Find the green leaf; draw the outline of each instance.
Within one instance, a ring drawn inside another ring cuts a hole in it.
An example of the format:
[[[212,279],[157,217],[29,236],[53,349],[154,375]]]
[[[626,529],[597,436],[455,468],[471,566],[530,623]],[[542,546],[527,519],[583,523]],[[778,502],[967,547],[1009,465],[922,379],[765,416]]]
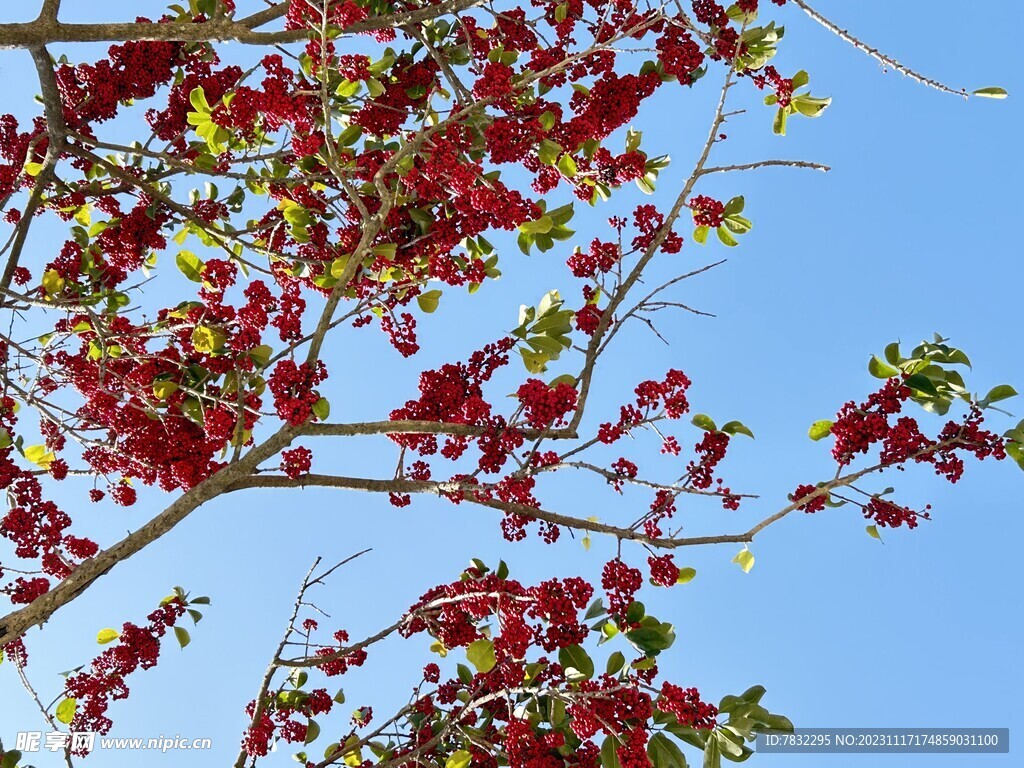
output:
[[[1006,447],[1006,452],[1017,464],[1020,469],[1024,471],[1024,444],[1017,442],[1011,442]]]
[[[752,552],[745,547],[741,551],[736,554],[732,560],[732,562],[738,564],[745,573],[749,573],[754,566],[755,558]]]
[[[337,141],[340,146],[349,146],[355,144],[359,139],[362,134],[362,127],[357,125],[350,125],[338,135]],[[372,94],[373,90],[373,81],[370,81],[369,88]]]
[[[268,345],[264,344],[256,347],[249,351],[249,355],[256,365],[262,368],[268,364],[274,350]]]
[[[786,716],[771,714],[759,717],[762,724],[769,730],[776,732],[793,733],[795,729],[793,724]]]
[[[723,215],[727,217],[731,215],[740,213],[744,210],[745,204],[745,198],[742,196],[735,196],[726,203],[723,209]]]
[[[179,270],[190,280],[198,283],[202,283],[202,273],[205,268],[204,262],[197,257],[192,251],[182,250],[176,257],[176,264]]]
[[[77,707],[77,700],[74,698],[66,698],[57,705],[55,713],[56,718],[60,723],[68,724],[72,721],[76,713]]]
[[[773,132],[778,135],[785,135],[788,115],[788,112],[786,108],[779,108],[776,113],[773,123]]]
[[[577,173],[577,165],[573,157],[568,154],[564,154],[558,162],[557,166],[559,171],[566,177],[571,179],[575,177]]]
[[[0,758],[0,768],[16,768],[22,756],[22,752],[15,750],[9,750],[4,752],[2,758]]]
[[[831,434],[831,429],[834,422],[828,419],[815,421],[810,427],[808,431],[808,435],[813,441],[818,441],[827,437]]]
[[[729,421],[720,430],[730,435],[742,434],[754,439],[754,435],[750,429],[739,421]]]
[[[1007,98],[1008,93],[1004,88],[998,87],[985,87],[973,91],[973,95],[986,98],[1001,99]]]
[[[606,667],[606,673],[612,675],[617,674],[622,669],[625,664],[625,657],[620,651],[616,651],[610,655]]]
[[[887,362],[894,366],[898,364],[900,360],[899,342],[894,342],[887,345],[884,351],[884,355]]]
[[[584,617],[585,621],[589,621],[605,614],[606,610],[602,599],[598,598],[589,605]]]
[[[306,736],[303,743],[307,745],[314,741],[320,734],[321,730],[319,724],[314,719],[310,718],[308,722]]]
[[[748,219],[739,215],[732,215],[724,219],[724,224],[729,231],[736,234],[743,234],[752,230],[752,222]]]
[[[120,637],[119,632],[111,628],[106,628],[101,630],[100,630],[97,636],[97,642],[100,644],[107,644]]]
[[[705,245],[710,229],[707,225],[702,225],[695,228],[693,235],[694,242]]]
[[[190,643],[191,639],[188,631],[181,627],[175,626],[174,631],[175,635],[180,647],[183,649]]]
[[[668,649],[674,643],[675,637],[674,628],[672,624],[661,622],[649,616],[643,619],[640,627],[625,633],[626,639],[638,650],[648,656],[657,656],[660,652]]]
[[[330,414],[330,404],[327,398],[321,397],[313,404],[312,408],[313,414],[321,421],[326,421]]]
[[[393,243],[385,243],[373,247],[371,252],[392,262],[396,257],[397,251],[397,244]]]
[[[809,118],[816,118],[831,104],[831,98],[818,98],[807,95],[795,97],[792,102],[792,106],[802,115]]]
[[[520,347],[519,351],[525,366],[530,373],[541,373],[547,370],[546,365],[550,358],[547,355],[533,352],[524,347]]]
[[[545,215],[536,220],[525,222],[519,226],[519,230],[525,234],[533,234],[533,235],[546,233],[550,231],[554,225],[554,223],[550,216]]]
[[[548,715],[548,720],[553,726],[557,728],[563,724],[566,720],[566,707],[563,700],[559,698],[552,698],[549,700]]]
[[[496,664],[496,659],[493,641],[483,638],[473,642],[466,648],[467,659],[479,672],[484,673],[489,672]]]
[[[554,165],[560,155],[564,151],[561,145],[549,139],[544,139],[538,147],[538,156],[541,163],[549,166]]]
[[[628,624],[639,624],[645,617],[646,610],[644,604],[639,601],[633,601],[627,609],[625,618]]]
[[[716,232],[720,241],[727,246],[732,247],[738,245],[738,241],[732,236],[727,227],[723,226],[718,226]]]
[[[471,761],[471,753],[466,750],[457,750],[448,757],[445,764],[445,768],[468,768]]]
[[[721,754],[718,739],[712,738],[707,741],[704,752],[703,768],[720,768],[721,764]]]
[[[920,373],[917,373],[910,376],[905,380],[905,384],[914,390],[934,396],[939,394],[933,382],[926,376]]]
[[[571,645],[559,650],[559,662],[565,669],[572,668],[577,669],[579,676],[585,679],[589,679],[593,676],[595,669],[593,661],[584,649],[578,645]]]
[[[695,569],[691,567],[684,567],[679,569],[679,574],[677,580],[677,584],[684,584],[693,580],[697,573]]]
[[[200,86],[195,88],[190,92],[189,99],[192,106],[198,112],[208,114],[213,110],[208,102],[203,88]]]
[[[609,735],[603,741],[600,752],[600,762],[601,768],[622,768],[616,751],[618,739],[617,735]]]
[[[653,735],[648,743],[647,754],[654,768],[687,768],[687,762],[679,747],[663,733],[659,732]]]
[[[888,364],[875,355],[869,360],[868,369],[869,373],[873,376],[880,379],[887,379],[899,375],[900,371],[896,368]]]
[[[881,537],[876,525],[869,525],[865,527],[868,534],[870,536],[881,541]]]
[[[625,153],[631,153],[639,149],[642,141],[642,132],[638,131],[633,128],[629,128],[627,132],[625,148]]]
[[[442,294],[441,290],[435,289],[423,293],[417,296],[417,301],[421,310],[426,313],[433,313],[438,308],[440,298]]]
[[[984,403],[988,404],[1010,398],[1016,396],[1018,393],[1011,385],[999,385],[991,389],[984,399]]]
[[[756,685],[750,687],[739,696],[746,702],[752,704],[758,704],[765,694],[766,690],[764,686],[760,685]]]
[[[696,414],[691,421],[694,425],[703,430],[712,432],[717,430],[715,423],[710,417],[704,414]]]

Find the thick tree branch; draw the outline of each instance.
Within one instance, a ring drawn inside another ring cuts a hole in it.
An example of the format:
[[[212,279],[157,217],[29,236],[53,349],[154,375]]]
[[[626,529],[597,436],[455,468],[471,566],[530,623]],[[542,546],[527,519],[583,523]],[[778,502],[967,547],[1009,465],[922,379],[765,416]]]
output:
[[[19,638],[32,626],[43,624],[60,608],[75,599],[118,563],[130,557],[167,533],[201,505],[229,490],[239,477],[249,474],[261,463],[277,453],[291,441],[297,432],[297,428],[285,427],[267,440],[254,448],[240,460],[208,478],[181,496],[150,521],[120,541],[77,566],[69,576],[29,604],[0,618],[0,646]]]
[[[0,49],[29,48],[52,43],[74,43],[136,41],[215,42],[236,42],[253,45],[269,45],[299,42],[309,39],[311,31],[306,29],[269,31],[260,31],[256,28],[283,14],[274,8],[240,21],[223,18],[200,23],[145,23],[123,22],[99,23],[63,23],[51,17],[40,17],[30,22],[0,24]],[[345,33],[356,34],[420,23],[479,5],[483,0],[449,0],[441,3],[401,13],[369,17],[346,28]]]

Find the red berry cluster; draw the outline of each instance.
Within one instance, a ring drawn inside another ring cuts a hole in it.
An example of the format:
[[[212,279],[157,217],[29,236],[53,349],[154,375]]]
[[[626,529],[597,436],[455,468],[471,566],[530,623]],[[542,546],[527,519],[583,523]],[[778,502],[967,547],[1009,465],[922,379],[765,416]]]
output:
[[[689,203],[693,216],[694,223],[698,226],[706,226],[714,229],[722,225],[724,218],[724,204],[720,201],[710,197],[701,195],[691,199]]]
[[[649,556],[648,563],[650,567],[651,580],[654,584],[667,587],[673,586],[678,582],[679,574],[679,569],[674,560],[673,555],[669,554],[661,556]]]
[[[310,419],[313,414],[313,407],[321,398],[314,388],[327,378],[326,366],[319,360],[314,364],[306,362],[297,365],[293,360],[285,359],[277,364],[267,384],[273,394],[275,410],[281,419],[294,426],[301,425]]]
[[[619,246],[615,243],[602,241],[595,238],[587,251],[576,250],[566,262],[576,277],[585,278],[592,278],[601,273],[610,271],[618,261],[620,257]]]
[[[312,457],[312,452],[308,449],[304,447],[295,447],[297,448],[281,451],[282,460],[281,469],[289,478],[296,479],[310,472]]]
[[[865,517],[872,520],[878,525],[884,527],[898,528],[905,523],[910,530],[918,526],[918,518],[929,519],[931,515],[926,511],[918,512],[878,497],[873,497],[864,507],[863,511]],[[931,505],[926,505],[925,510],[931,509]]]
[[[637,569],[629,566],[618,557],[606,563],[603,569],[601,583],[608,600],[609,613],[619,617],[624,617],[629,607],[634,601],[634,596],[642,585],[642,573]]]
[[[76,713],[70,724],[71,731],[107,733],[113,723],[106,714],[110,702],[127,698],[130,692],[125,678],[137,669],[149,669],[157,664],[160,650],[160,641],[169,627],[173,627],[186,610],[185,603],[175,597],[147,616],[149,624],[141,627],[128,622],[123,625],[117,643],[104,651],[92,662],[88,670],[72,674],[66,679],[65,696],[77,700]]]
[[[689,84],[691,74],[702,66],[704,59],[704,54],[700,45],[692,39],[690,32],[685,27],[685,22],[680,18],[669,20],[664,32],[656,42],[656,48],[658,52],[658,59],[662,63],[665,73],[677,77],[683,84]]]
[[[718,710],[715,706],[702,701],[696,688],[684,689],[666,681],[661,688],[661,695],[656,702],[658,709],[673,714],[679,723],[693,728],[710,729],[715,727]]]
[[[823,492],[798,505],[797,508],[802,510],[807,513],[812,513],[820,511],[824,509],[828,498],[828,494]],[[818,489],[815,485],[802,484],[795,489],[792,495],[793,502],[796,503],[816,492]]]
[[[261,757],[267,755],[276,736],[290,743],[304,743],[308,732],[308,719],[321,714],[327,714],[332,710],[334,701],[324,688],[318,688],[308,692],[299,691],[285,699],[272,694],[263,699],[263,706],[257,719],[246,731],[242,740],[242,749],[251,757]],[[256,712],[256,701],[251,701],[246,708],[246,714],[252,719]],[[302,718],[305,722],[293,718]]]
[[[531,378],[518,388],[517,395],[523,407],[523,415],[529,425],[536,429],[546,429],[552,426],[564,424],[566,415],[576,408],[578,393],[572,385],[563,382],[551,387],[541,380]]]
[[[0,535],[13,543],[15,556],[24,559],[40,559],[42,573],[60,579],[66,578],[79,560],[94,556],[98,550],[97,544],[91,540],[74,536],[67,532],[72,522],[70,517],[53,502],[45,499],[39,477],[19,467],[11,457],[15,450],[14,444],[0,450],[0,488],[5,489],[10,508],[0,520]],[[14,603],[28,603],[49,590],[50,584],[48,578],[38,577],[27,579],[19,576],[12,584],[0,589],[8,594]],[[9,438],[15,434],[16,419],[14,399],[5,396],[0,399],[0,428]],[[63,436],[53,432],[50,439],[50,447],[56,448],[63,447]]]
[[[731,437],[726,433],[714,431],[707,431],[700,442],[695,445],[695,450],[699,457],[697,461],[691,461],[687,467],[688,477],[695,488],[706,489],[712,485],[714,470],[725,456]]]
[[[640,205],[634,212],[634,225],[640,233],[631,241],[634,249],[646,251],[652,247],[663,228],[664,216],[652,205]],[[678,253],[681,249],[683,240],[676,233],[669,231],[663,238],[659,247],[665,253]]]

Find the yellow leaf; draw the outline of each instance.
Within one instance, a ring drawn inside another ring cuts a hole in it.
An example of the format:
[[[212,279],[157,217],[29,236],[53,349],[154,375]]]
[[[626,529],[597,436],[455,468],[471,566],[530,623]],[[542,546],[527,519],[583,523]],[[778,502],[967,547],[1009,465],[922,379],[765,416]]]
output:
[[[179,387],[179,383],[169,380],[160,380],[153,383],[153,391],[155,396],[160,399],[166,399],[172,395]]]
[[[344,763],[351,768],[358,768],[363,762],[361,751],[359,748],[346,752],[343,758]],[[350,748],[359,743],[359,738],[353,734],[345,741],[345,748]]]
[[[120,637],[120,633],[111,628],[106,628],[101,630],[100,630],[97,636],[97,642],[100,644],[107,644]]]
[[[24,452],[25,458],[43,469],[48,469],[51,464],[56,458],[54,453],[47,450],[46,445],[37,445],[27,447]]]
[[[471,761],[471,753],[466,750],[457,750],[448,757],[445,764],[445,768],[468,768]]]
[[[197,351],[203,353],[211,354],[223,347],[226,339],[224,333],[217,329],[204,326],[197,326],[193,331],[191,338],[192,344]]]
[[[54,296],[61,293],[65,285],[65,280],[56,270],[50,269],[45,272],[42,279],[42,285],[48,296]]]
[[[750,550],[746,548],[744,548],[734,557],[732,561],[740,566],[745,573],[749,573],[752,568],[753,568],[755,560],[754,556]]]
[[[430,652],[436,653],[443,658],[447,656],[448,650],[440,641],[436,641],[430,645]]]
[[[73,698],[66,698],[57,705],[56,712],[56,719],[62,723],[67,724],[71,723],[75,715],[77,708],[77,701]]]

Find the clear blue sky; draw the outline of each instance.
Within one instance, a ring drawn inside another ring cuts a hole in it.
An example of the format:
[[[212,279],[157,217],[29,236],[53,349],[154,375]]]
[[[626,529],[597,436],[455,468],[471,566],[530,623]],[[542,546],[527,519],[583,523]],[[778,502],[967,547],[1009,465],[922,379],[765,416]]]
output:
[[[1022,85],[1012,26],[1018,4],[1003,0],[968,9],[954,1],[818,0],[823,13],[930,76],[969,88],[1000,84],[1012,93],[1008,101],[960,101],[890,73],[808,20],[791,4],[778,13],[788,30],[777,64],[784,73],[808,68],[814,93],[834,96],[832,107],[818,121],[794,120],[786,139],[771,135],[771,111],[751,100],[752,111],[730,123],[715,162],[746,162],[773,156],[816,160],[835,167],[829,175],[779,169],[713,179],[697,190],[723,198],[744,193],[754,228],[724,266],[685,285],[677,297],[718,317],[678,315],[662,321],[667,348],[640,326],[623,333],[602,367],[594,412],[616,407],[639,379],[679,366],[695,380],[691,400],[699,411],[748,423],[758,439],[740,442],[722,469],[734,489],[763,496],[734,514],[710,507],[683,507],[688,532],[740,531],[780,507],[795,484],[822,479],[829,471],[828,447],[806,440],[807,425],[871,389],[865,360],[896,337],[910,343],[939,330],[972,355],[976,390],[1005,382],[1024,385],[1019,326],[1024,270],[1020,267]],[[756,566],[748,576],[730,562],[736,546],[685,552],[679,562],[699,570],[692,584],[647,594],[650,609],[676,625],[679,639],[661,665],[668,677],[695,684],[712,700],[759,682],[769,688],[765,703],[801,726],[1004,726],[1022,732],[1019,577],[1024,474],[1008,462],[973,465],[957,488],[917,471],[894,478],[906,504],[933,503],[933,522],[885,534],[885,546],[865,535],[863,519],[848,509],[791,516],[755,541]],[[251,493],[218,499],[113,573],[29,638],[31,679],[49,696],[61,688],[56,673],[91,659],[97,629],[141,618],[177,583],[214,600],[184,653],[169,645],[158,668],[131,678],[132,698],[113,705],[114,735],[211,737],[215,748],[206,754],[96,753],[91,766],[223,766],[234,756],[249,701],[283,628],[297,584],[317,554],[334,561],[369,546],[374,551],[342,571],[319,595],[320,605],[356,636],[388,624],[428,586],[454,578],[469,558],[505,559],[524,582],[554,574],[596,576],[613,544],[597,539],[589,552],[567,537],[556,545],[504,543],[494,513],[421,498],[402,511],[376,496],[310,490]],[[338,419],[380,418],[414,392],[417,371],[465,355],[513,325],[517,308],[552,288],[569,289],[562,249],[525,260],[507,248],[502,281],[472,297],[444,296],[442,310],[421,322],[424,354],[405,362],[373,330],[343,335],[326,360],[333,373],[326,387]],[[639,122],[648,152],[673,155],[658,197],[666,202],[690,164],[708,120],[711,82],[684,98],[665,88]],[[428,654],[424,638],[375,647],[365,670],[342,678],[350,708],[371,703],[379,713],[404,700]],[[1020,764],[1019,754],[978,756],[754,756],[760,768],[1006,766]],[[133,509],[83,503],[83,491],[67,486],[60,493],[79,521],[108,544],[158,511],[167,499],[149,491]],[[386,442],[308,442],[320,470],[386,477],[394,461]],[[542,497],[551,509],[631,521],[642,496],[620,498],[594,483],[562,483]],[[8,664],[0,668],[0,737],[42,727]],[[27,115],[36,86],[27,53],[1,52],[5,109]],[[160,7],[153,3],[69,4],[68,19],[123,18]],[[724,247],[688,245],[667,270],[691,269],[723,255]],[[46,260],[61,236],[56,227],[37,232],[36,266]],[[581,220],[581,242],[600,231],[608,208]],[[647,199],[632,189],[615,203],[617,213]],[[641,454],[652,469],[668,467],[653,451]],[[699,433],[682,425],[675,431],[685,446]],[[37,765],[56,765],[56,759],[41,753]]]

